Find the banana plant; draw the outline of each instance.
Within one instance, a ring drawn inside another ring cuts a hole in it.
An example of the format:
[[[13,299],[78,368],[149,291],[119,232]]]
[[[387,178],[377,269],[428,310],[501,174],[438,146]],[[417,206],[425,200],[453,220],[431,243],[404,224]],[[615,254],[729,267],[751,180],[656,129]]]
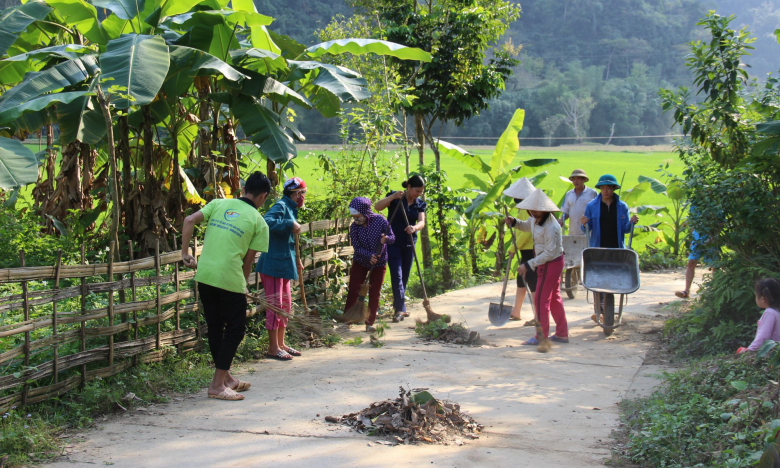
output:
[[[469,249],[473,274],[478,272],[476,245],[476,236],[481,226],[488,220],[494,220],[498,236],[495,269],[499,275],[504,259],[505,246],[503,218],[503,208],[507,202],[501,194],[516,178],[528,176],[546,166],[557,163],[557,159],[536,159],[521,161],[520,166],[510,167],[514,160],[520,147],[519,134],[523,127],[525,113],[523,109],[517,109],[498,141],[488,164],[479,156],[453,144],[442,140],[437,140],[442,155],[452,157],[474,171],[465,175],[470,184],[467,188],[471,189],[475,194],[464,214],[469,232]],[[547,176],[546,171],[536,175],[532,182],[537,183]]]
[[[286,117],[289,106],[318,109],[325,116],[337,116],[343,104],[367,98],[366,81],[356,72],[318,60],[328,54],[382,54],[406,60],[430,61],[430,53],[385,41],[358,39],[332,41],[308,47],[268,29],[273,19],[258,12],[251,0],[190,0],[36,0],[0,13],[0,77],[7,88],[0,97],[1,161],[17,172],[18,161],[29,160],[29,154],[9,142],[12,136],[21,139],[44,126],[58,125],[60,131],[58,144],[63,148],[62,169],[80,169],[74,176],[56,178],[57,188],[46,206],[61,208],[69,191],[62,184],[78,182],[80,173],[107,177],[115,228],[122,222],[126,237],[143,243],[142,249],[151,247],[156,238],[165,241],[188,205],[202,203],[209,197],[238,192],[242,157],[236,135],[243,132],[267,160],[270,177],[275,175],[276,166],[297,156],[294,142],[306,138]],[[29,169],[24,178],[14,176],[13,183],[29,183]],[[93,209],[106,209],[109,204],[104,202]],[[46,183],[54,184],[53,175]]]

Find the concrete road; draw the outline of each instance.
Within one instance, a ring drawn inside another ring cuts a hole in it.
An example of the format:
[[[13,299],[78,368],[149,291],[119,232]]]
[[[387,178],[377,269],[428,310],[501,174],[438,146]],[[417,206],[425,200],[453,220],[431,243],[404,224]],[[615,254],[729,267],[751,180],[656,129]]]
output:
[[[600,467],[609,455],[610,432],[618,425],[618,402],[623,398],[647,394],[658,381],[653,376],[660,367],[642,364],[651,345],[647,331],[660,324],[665,313],[658,304],[674,300],[673,291],[682,287],[682,272],[642,275],[642,289],[631,296],[624,317],[625,326],[607,339],[591,320],[592,306],[586,302],[583,289],[575,300],[564,300],[570,328],[571,343],[555,345],[549,354],[536,353],[535,348],[519,345],[534,332],[517,321],[497,329],[487,321],[488,303],[499,299],[501,284],[492,284],[449,293],[431,300],[433,309],[468,324],[494,345],[475,348],[421,342],[414,334],[412,319],[390,326],[383,348],[372,348],[365,334],[355,330],[341,335],[366,337],[362,345],[310,350],[290,363],[265,360],[238,369],[237,376],[253,385],[243,402],[225,402],[206,399],[205,391],[169,403],[110,417],[94,430],[82,433],[69,454],[51,465],[57,467],[112,465],[120,468],[227,467],[388,467],[413,466],[482,467]],[[375,439],[323,421],[326,415],[338,416],[360,410],[375,401],[396,398],[399,386],[429,389],[434,396],[455,401],[485,427],[482,437],[456,445],[388,446],[377,444]],[[531,318],[530,306],[524,305],[523,320]],[[421,306],[416,307],[411,318],[424,316]]]

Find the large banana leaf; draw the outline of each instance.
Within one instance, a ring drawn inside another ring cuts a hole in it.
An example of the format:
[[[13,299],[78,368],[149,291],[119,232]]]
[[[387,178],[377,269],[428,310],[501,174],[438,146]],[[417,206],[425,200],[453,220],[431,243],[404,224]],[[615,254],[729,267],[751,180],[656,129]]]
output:
[[[651,186],[651,190],[656,193],[666,195],[667,193],[667,186],[661,182],[656,179],[641,175],[637,178],[640,183],[649,182]]]
[[[251,79],[246,80],[242,83],[241,92],[246,95],[258,98],[266,96],[273,101],[286,106],[290,101],[294,102],[304,108],[309,109],[313,107],[312,103],[306,98],[284,84],[271,78],[252,72],[248,72]]]
[[[238,25],[243,27],[262,26],[269,25],[273,22],[273,18],[257,13],[251,13],[242,11],[222,10],[207,10],[201,11],[188,12],[168,18],[163,21],[162,25],[168,28],[185,31],[190,29],[197,24],[202,24],[212,26],[219,24],[230,24],[231,26]]]
[[[31,112],[38,112],[54,104],[62,103],[67,104],[78,98],[85,96],[89,91],[74,91],[70,92],[62,92],[54,94],[46,94],[29,100],[14,107],[8,108],[0,112],[0,124],[11,122],[20,118],[23,114]]]
[[[280,55],[282,52],[281,48],[275,43],[265,26],[255,26],[250,28],[250,39],[252,47],[254,48],[267,50]]]
[[[475,188],[480,190],[486,192],[490,190],[489,184],[485,181],[481,179],[475,174],[467,173],[463,175],[470,183],[464,184],[464,188],[468,188],[471,189]]]
[[[490,172],[490,167],[478,156],[458,146],[439,139],[438,141],[439,150],[441,154],[455,159],[463,163],[468,167],[486,174]]]
[[[88,55],[83,57],[66,61],[39,72],[28,73],[23,81],[3,94],[0,98],[0,115],[7,111],[43,94],[72,86],[81,83],[96,73],[99,69],[95,55]]]
[[[25,29],[35,21],[44,19],[52,10],[46,3],[38,1],[34,1],[5,10],[0,13],[0,57],[4,56],[7,51]]]
[[[512,171],[516,177],[527,176],[540,168],[545,166],[554,164],[558,164],[559,161],[557,159],[547,158],[534,158],[536,159],[521,161],[521,165],[517,167],[512,169]]]
[[[623,190],[621,194],[621,199],[625,202],[630,206],[635,205],[638,201],[642,194],[652,189],[650,182],[643,182],[628,190]]]
[[[13,127],[24,130],[31,133],[38,132],[43,127],[49,124],[57,121],[56,116],[50,107],[40,111],[34,112],[26,112],[13,122]]]
[[[74,27],[93,43],[104,44],[108,41],[108,36],[103,29],[98,17],[97,11],[94,6],[83,0],[47,0],[46,3],[55,9],[56,13],[61,16],[67,25]]]
[[[404,60],[416,60],[426,62],[431,62],[431,54],[421,49],[407,46],[387,41],[371,39],[356,39],[350,38],[330,41],[314,45],[305,50],[309,56],[315,58],[327,54],[338,55],[336,54],[350,53],[354,55],[362,55],[367,53],[371,53],[383,56],[390,56]]]
[[[195,24],[192,29],[175,41],[175,44],[189,47],[205,51],[219,58],[223,58],[227,59],[231,50],[240,48],[241,46],[234,33],[233,27],[226,24],[209,25],[203,24]]]
[[[87,144],[95,144],[102,140],[107,131],[105,118],[100,109],[95,104],[92,96],[84,96],[71,101],[70,103],[58,105],[56,110],[60,131],[60,144],[65,145],[77,140]]]
[[[306,46],[298,42],[294,39],[286,35],[278,34],[272,31],[268,31],[270,37],[274,44],[278,46],[281,50],[282,55],[287,58],[297,58],[306,52]]]
[[[0,188],[7,190],[20,187],[36,181],[38,176],[37,161],[34,153],[19,141],[6,138],[0,138]]]
[[[490,168],[490,173],[493,178],[497,178],[512,161],[519,150],[519,140],[518,136],[523,127],[525,113],[523,109],[517,109],[514,114],[507,127],[502,134],[495,148],[491,159]]]
[[[363,100],[370,96],[370,93],[366,87],[366,80],[358,73],[343,67],[311,61],[288,61],[288,64],[302,70],[317,70],[317,74],[313,79],[312,84],[328,91],[338,98],[342,102],[351,102]]]
[[[113,103],[117,108],[124,109],[134,105],[144,105],[152,102],[163,84],[170,65],[169,49],[162,37],[133,34],[129,34],[113,40],[108,43],[106,52],[101,55],[100,61],[104,78],[111,79],[106,86],[110,88],[116,86],[124,89],[118,89],[117,94],[132,96],[133,102],[123,96],[113,99]]]
[[[240,63],[244,67],[262,74],[268,75],[287,68],[287,62],[282,56],[266,50],[260,49],[242,49],[231,50],[230,55],[234,64]]]
[[[95,52],[94,47],[76,44],[68,44],[43,48],[6,58],[2,62],[24,61],[32,59],[39,60],[47,59],[53,57],[57,57],[67,59],[74,59],[86,54]]]
[[[341,106],[341,100],[334,94],[324,88],[316,88],[315,92],[310,96],[309,96],[315,107],[324,117],[329,118],[337,116]]]
[[[280,125],[281,120],[278,114],[263,106],[256,100],[247,96],[234,100],[232,108],[234,115],[238,118],[245,133],[259,148],[264,155],[275,163],[284,163],[297,156],[297,150],[291,138]]]
[[[495,180],[492,188],[487,193],[473,208],[469,213],[469,218],[473,218],[486,208],[491,207],[496,200],[500,197],[502,193],[511,183],[511,175],[508,173],[504,173],[499,175]]]
[[[223,75],[228,81],[239,82],[248,77],[220,59],[204,51],[184,46],[170,46],[170,68],[164,82],[163,89],[168,96],[178,96],[187,91],[192,84],[194,77],[208,75]]]
[[[106,9],[111,11],[119,18],[123,20],[130,20],[136,17],[140,12],[144,10],[145,0],[92,0],[92,4],[97,7]]]

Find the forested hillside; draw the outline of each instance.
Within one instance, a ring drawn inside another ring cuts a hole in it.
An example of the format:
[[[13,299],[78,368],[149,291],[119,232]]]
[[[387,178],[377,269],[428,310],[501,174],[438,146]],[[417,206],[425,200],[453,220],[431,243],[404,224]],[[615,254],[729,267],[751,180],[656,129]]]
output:
[[[735,25],[745,25],[757,35],[756,52],[747,63],[752,66],[751,75],[760,78],[780,67],[777,57],[780,50],[773,31],[780,26],[780,0],[528,0],[521,3],[523,11],[521,19],[512,25],[504,41],[516,50],[521,61],[502,96],[491,104],[491,108],[459,128],[450,125],[443,130],[443,135],[474,138],[460,142],[492,144],[493,140],[481,138],[497,137],[496,128],[502,128],[518,106],[526,109],[526,124],[522,135],[536,144],[571,142],[575,136],[573,118],[577,116],[578,132],[581,138],[605,144],[613,134],[612,143],[631,144],[659,144],[663,139],[627,137],[669,134],[672,130],[670,117],[661,113],[657,95],[658,88],[688,85],[689,77],[683,60],[688,42],[700,38],[694,24],[711,8],[724,15],[738,14]],[[292,1],[281,3],[268,0],[256,0],[258,9],[278,19],[272,27],[305,43],[317,40],[313,31],[324,26],[332,15],[350,15],[343,0]],[[335,141],[336,122],[329,122],[315,115],[303,114],[310,141]]]

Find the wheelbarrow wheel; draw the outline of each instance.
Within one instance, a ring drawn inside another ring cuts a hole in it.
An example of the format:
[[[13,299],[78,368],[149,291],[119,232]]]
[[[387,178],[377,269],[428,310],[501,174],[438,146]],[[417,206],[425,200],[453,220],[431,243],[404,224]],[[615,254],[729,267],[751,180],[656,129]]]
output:
[[[614,321],[615,317],[614,310],[614,301],[615,299],[614,294],[598,293],[594,293],[594,309],[597,315],[599,312],[599,304],[603,298],[603,309],[601,312],[603,319],[602,319],[604,327],[602,327],[605,336],[610,336],[614,330],[610,327],[614,326]]]
[[[579,282],[579,269],[575,268],[568,268],[565,273],[565,290],[567,295],[569,299],[575,299],[578,291],[577,287]]]

